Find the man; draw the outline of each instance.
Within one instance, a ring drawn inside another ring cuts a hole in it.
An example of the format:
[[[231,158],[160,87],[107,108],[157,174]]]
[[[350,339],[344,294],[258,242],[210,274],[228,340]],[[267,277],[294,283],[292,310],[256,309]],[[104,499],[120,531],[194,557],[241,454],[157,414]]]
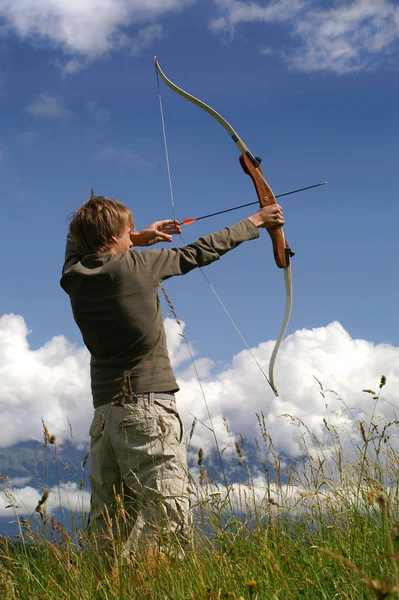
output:
[[[95,411],[90,431],[91,465],[90,471],[91,499],[90,523],[99,550],[119,540],[126,561],[140,549],[175,550],[181,555],[183,547],[190,541],[192,530],[189,502],[187,461],[183,427],[175,402],[175,394],[179,389],[170,364],[158,293],[159,284],[167,278],[185,274],[197,267],[204,267],[243,242],[259,237],[258,228],[269,228],[284,225],[281,206],[277,205],[262,208],[255,214],[233,226],[204,237],[189,245],[179,248],[139,251],[136,246],[151,246],[158,242],[172,242],[172,235],[180,233],[179,223],[171,220],[157,221],[144,230],[135,232],[133,215],[129,209],[118,201],[95,195],[92,190],[91,198],[73,215],[68,236],[61,285],[70,297],[74,317],[91,356],[91,386]]]

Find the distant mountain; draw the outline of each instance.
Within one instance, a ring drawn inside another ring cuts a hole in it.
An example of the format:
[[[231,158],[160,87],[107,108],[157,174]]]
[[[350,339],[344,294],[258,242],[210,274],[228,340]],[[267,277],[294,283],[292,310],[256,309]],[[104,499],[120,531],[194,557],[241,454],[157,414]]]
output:
[[[88,449],[86,445],[81,451],[69,441],[64,442],[60,447],[49,443],[45,449],[42,443],[35,441],[29,441],[20,443],[8,448],[0,448],[0,475],[6,475],[11,481],[28,479],[26,484],[38,489],[50,488],[61,482],[79,481],[83,474],[82,464]]]
[[[44,448],[42,443],[35,441],[25,441],[8,448],[0,448],[0,487],[11,492],[18,499],[18,491],[29,486],[41,494],[46,489],[51,489],[62,484],[75,484],[79,487],[83,480],[88,487],[88,465],[83,469],[82,465],[88,450],[88,445],[79,449],[69,441],[65,442],[60,446],[49,444]],[[9,509],[11,514],[4,516],[0,514],[0,535],[15,535],[18,529],[12,509]],[[59,510],[56,514],[56,519],[62,518]],[[31,514],[23,514],[21,518],[29,518]],[[10,486],[6,485],[9,480]]]
[[[18,499],[18,491],[28,487],[42,494],[45,489],[58,489],[64,485],[76,493],[76,488],[84,488],[89,495],[88,485],[89,459],[85,460],[88,450],[88,445],[76,447],[71,441],[64,442],[61,446],[48,444],[45,449],[39,441],[25,441],[8,448],[0,448],[0,488],[12,491]],[[230,455],[223,453],[224,472],[229,485],[233,483],[248,483],[248,467],[252,473],[263,473],[264,477],[276,481],[276,472],[274,464],[262,462],[260,449],[246,442],[230,450]],[[205,456],[201,467],[206,473],[205,480],[224,486],[224,478],[217,453],[214,449],[210,454]],[[19,532],[12,507],[6,510],[6,515],[0,513],[0,535],[13,536]],[[54,513],[55,519],[69,528],[71,521],[71,507],[64,501],[62,510],[49,510],[49,514]],[[22,518],[29,519],[33,517],[32,522],[41,526],[40,516],[34,512],[33,506],[31,514],[22,514]],[[76,526],[79,527],[86,515],[78,510],[75,514]],[[197,456],[190,465],[198,472]],[[282,482],[287,477],[280,475]],[[83,461],[87,463],[83,469]],[[6,486],[9,479],[10,487]],[[4,475],[7,479],[1,479]]]

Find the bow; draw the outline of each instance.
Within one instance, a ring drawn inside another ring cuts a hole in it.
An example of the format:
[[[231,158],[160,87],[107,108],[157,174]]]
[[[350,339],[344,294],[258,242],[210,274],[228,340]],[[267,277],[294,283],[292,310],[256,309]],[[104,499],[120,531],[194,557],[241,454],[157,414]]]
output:
[[[154,57],[157,75],[174,91],[207,112],[219,122],[229,134],[241,154],[239,158],[242,169],[251,178],[255,188],[260,206],[264,207],[276,203],[275,197],[262,172],[260,165],[261,159],[253,155],[236,132],[226,120],[212,108],[197,98],[181,89],[165,76],[156,57]],[[289,247],[284,235],[283,226],[278,226],[267,229],[272,241],[274,258],[278,267],[284,269],[284,275],[286,294],[286,305],[284,318],[280,333],[273,350],[269,365],[269,376],[268,381],[276,396],[279,396],[274,381],[274,367],[278,352],[289,322],[292,305],[292,283],[290,259],[294,254]]]

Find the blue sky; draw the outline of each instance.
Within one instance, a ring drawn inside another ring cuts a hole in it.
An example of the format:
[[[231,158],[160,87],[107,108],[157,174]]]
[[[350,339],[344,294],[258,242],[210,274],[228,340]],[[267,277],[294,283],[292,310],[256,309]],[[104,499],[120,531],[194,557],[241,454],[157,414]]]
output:
[[[398,209],[397,196],[399,3],[386,0],[352,0],[344,3],[294,0],[243,2],[232,0],[81,0],[71,3],[26,0],[12,4],[0,0],[0,172],[2,184],[1,215],[1,269],[0,316],[2,320],[3,357],[12,357],[1,402],[3,415],[16,416],[23,401],[35,404],[50,365],[63,365],[56,391],[71,384],[70,360],[75,366],[79,397],[57,398],[57,416],[75,410],[84,396],[86,421],[90,415],[90,397],[80,334],[73,321],[67,298],[59,286],[68,216],[88,197],[92,186],[97,194],[117,197],[132,209],[139,228],[171,214],[153,55],[157,56],[166,74],[178,85],[211,105],[229,121],[256,156],[261,155],[264,174],[276,194],[323,181],[329,185],[281,200],[286,218],[285,234],[296,254],[292,262],[294,301],[288,341],[276,365],[277,385],[301,415],[308,398],[315,395],[313,373],[331,385],[350,387],[356,373],[356,390],[376,384],[385,370],[392,385],[397,379],[399,289],[396,264]],[[257,199],[250,180],[240,169],[237,150],[222,127],[212,118],[161,84],[177,218],[193,217]],[[274,264],[269,237],[265,232],[260,239],[241,246],[205,271],[251,346],[259,351],[266,366],[285,311],[283,274]],[[227,374],[234,383],[234,369],[243,362],[241,377],[248,371],[241,341],[198,272],[168,282],[167,289],[210,386]],[[184,228],[187,243],[251,214],[247,208]],[[168,325],[176,365],[190,393],[190,370],[173,324]],[[274,402],[263,381],[251,397]],[[37,407],[37,429],[40,435],[40,416],[55,399],[50,396]],[[23,434],[11,436],[6,444],[36,433],[22,428]],[[41,368],[40,385],[35,375]],[[297,399],[291,394],[300,386]]]

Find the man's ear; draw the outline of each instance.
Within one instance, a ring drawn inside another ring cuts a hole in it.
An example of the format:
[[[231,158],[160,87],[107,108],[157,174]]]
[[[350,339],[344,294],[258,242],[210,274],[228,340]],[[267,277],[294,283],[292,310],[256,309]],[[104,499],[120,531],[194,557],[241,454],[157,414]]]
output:
[[[109,239],[109,243],[110,245],[114,245],[118,241],[116,237],[115,236],[111,236]]]

